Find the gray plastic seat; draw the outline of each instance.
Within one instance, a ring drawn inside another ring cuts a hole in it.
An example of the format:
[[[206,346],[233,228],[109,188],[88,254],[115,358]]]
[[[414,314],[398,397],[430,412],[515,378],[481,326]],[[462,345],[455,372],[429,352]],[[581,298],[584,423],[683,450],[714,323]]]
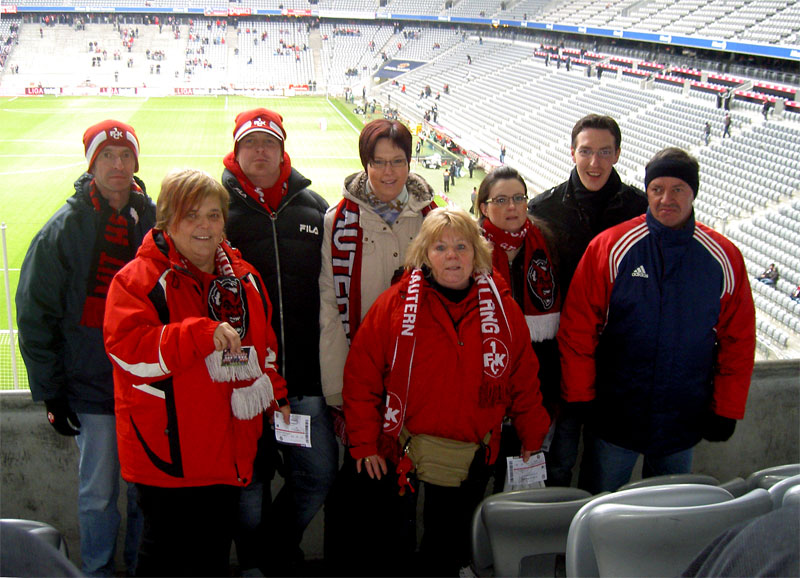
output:
[[[800,505],[800,485],[795,485],[790,488],[788,488],[784,494],[782,502],[782,506],[795,505]]]
[[[720,488],[721,487],[725,489],[731,493],[733,497],[739,497],[743,495],[751,489],[747,487],[747,483],[742,477],[736,477],[720,484]]]
[[[498,576],[502,575],[495,566],[495,560],[484,515],[484,511],[487,507],[492,508],[502,503],[527,504],[551,504],[585,499],[591,497],[590,493],[576,488],[564,487],[546,487],[499,493],[485,498],[476,509],[473,515],[471,531],[472,568],[477,576]],[[517,575],[519,563],[513,575]]]
[[[761,488],[768,489],[773,485],[786,478],[800,474],[800,464],[786,464],[767,468],[754,472],[747,477],[746,481],[749,489]]]
[[[586,520],[595,508],[605,504],[626,504],[664,507],[705,505],[729,501],[734,498],[728,491],[718,486],[695,484],[674,484],[630,489],[599,496],[582,507],[574,517],[569,529],[566,552],[566,575],[573,577],[596,577],[600,575]]]
[[[559,574],[559,566],[562,574],[568,531],[573,518],[582,506],[595,498],[586,492],[584,497],[566,501],[500,501],[487,503],[482,510],[482,517],[488,534],[494,565],[495,576],[554,576]]]
[[[596,507],[584,520],[594,549],[600,576],[627,577],[671,576],[679,575],[704,547],[725,530],[737,524],[772,511],[772,500],[768,491],[758,488],[741,497],[714,504],[686,506],[647,506],[610,503]]]
[[[620,487],[618,491],[626,490],[636,488],[676,484],[697,484],[719,486],[719,480],[713,476],[702,474],[690,474],[675,474],[650,477],[628,483]]]
[[[15,527],[36,536],[62,553],[67,557],[69,556],[67,544],[60,532],[52,526],[43,522],[24,519],[2,518],[3,524]]]
[[[800,475],[796,475],[784,479],[771,486],[768,490],[772,500],[774,509],[782,507],[784,496],[789,489],[800,485]]]

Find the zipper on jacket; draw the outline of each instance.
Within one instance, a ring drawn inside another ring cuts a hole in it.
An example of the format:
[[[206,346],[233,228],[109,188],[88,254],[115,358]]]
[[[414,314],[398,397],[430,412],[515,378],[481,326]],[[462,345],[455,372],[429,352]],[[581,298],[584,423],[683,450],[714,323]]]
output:
[[[279,313],[281,341],[281,362],[282,376],[288,381],[286,374],[286,349],[284,325],[284,311],[282,295],[282,280],[278,242],[277,230],[277,226],[276,222],[278,217],[278,212],[268,213],[272,223],[272,229],[275,252],[275,257],[277,280],[279,307]]]
[[[280,329],[281,358],[280,373],[284,379],[288,382],[286,360],[286,345],[285,340],[283,295],[282,288],[282,277],[280,263],[280,257],[277,232],[277,226],[276,222],[280,212],[290,204],[299,195],[300,191],[296,191],[291,197],[287,197],[286,201],[274,212],[270,211],[267,213],[272,223],[272,232],[274,245],[277,280]]]

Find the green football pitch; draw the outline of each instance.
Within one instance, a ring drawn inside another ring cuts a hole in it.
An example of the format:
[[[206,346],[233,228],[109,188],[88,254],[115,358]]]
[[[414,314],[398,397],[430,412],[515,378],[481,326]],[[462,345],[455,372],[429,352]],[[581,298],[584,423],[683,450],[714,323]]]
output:
[[[199,168],[218,178],[223,170],[222,159],[232,148],[232,134],[235,116],[242,111],[257,107],[266,107],[282,113],[287,134],[286,147],[295,168],[313,181],[312,188],[333,205],[340,198],[343,178],[361,168],[358,152],[358,137],[365,117],[353,114],[351,105],[322,97],[303,97],[260,99],[238,96],[139,98],[115,97],[47,97],[0,98],[0,222],[4,223],[12,306],[12,323],[15,328],[14,296],[21,265],[31,239],[47,220],[73,192],[73,183],[87,167],[81,138],[86,127],[110,117],[128,123],[135,128],[141,147],[139,176],[145,182],[148,194],[156,200],[164,174],[175,168]],[[4,280],[0,286],[0,389],[12,388],[6,287]],[[467,209],[472,188],[479,185],[482,173],[476,171],[474,179],[460,177],[447,195],[452,201]],[[442,171],[424,169],[413,162],[412,170],[420,174],[438,191],[442,188]],[[22,359],[17,356],[17,367],[22,387],[27,383]],[[425,146],[422,151],[433,152]]]

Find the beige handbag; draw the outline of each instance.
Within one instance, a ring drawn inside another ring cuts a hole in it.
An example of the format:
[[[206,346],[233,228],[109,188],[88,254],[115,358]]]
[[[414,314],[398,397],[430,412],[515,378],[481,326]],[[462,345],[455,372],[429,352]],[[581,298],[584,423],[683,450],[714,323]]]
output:
[[[446,487],[457,487],[466,480],[469,474],[470,467],[481,444],[460,441],[424,434],[411,434],[404,425],[399,438],[401,446],[413,462],[418,479],[430,483]],[[488,432],[483,441],[483,445],[488,444],[492,432]]]

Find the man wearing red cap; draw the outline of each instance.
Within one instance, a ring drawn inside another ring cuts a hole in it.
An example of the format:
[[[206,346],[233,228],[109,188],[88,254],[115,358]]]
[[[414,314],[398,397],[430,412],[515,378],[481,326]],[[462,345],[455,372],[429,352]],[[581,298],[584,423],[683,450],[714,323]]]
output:
[[[268,543],[290,566],[302,562],[303,554],[299,546],[305,529],[323,503],[338,470],[338,449],[331,416],[322,394],[319,361],[319,278],[324,217],[328,204],[308,187],[312,183],[294,168],[284,146],[287,137],[281,116],[274,111],[258,108],[243,112],[235,118],[234,150],[225,157],[222,183],[230,193],[231,202],[226,230],[229,240],[258,271],[264,280],[273,308],[272,325],[279,342],[278,368],[287,383],[292,413],[311,416],[311,447],[279,446],[286,468],[285,483],[272,506],[273,518],[261,528],[271,532]],[[243,492],[241,510],[247,513],[241,521],[244,530],[259,526],[263,489],[268,499],[273,464],[269,463],[275,440],[264,435],[256,462],[260,483],[251,483]],[[248,548],[240,538],[237,542],[240,566],[245,569],[258,564],[267,571],[264,561],[253,557],[268,554],[262,546]],[[276,557],[271,556],[269,572],[293,572],[296,568],[274,568]]]
[[[155,206],[146,193],[144,183],[133,174],[138,170],[139,142],[133,127],[115,120],[106,120],[88,128],[83,137],[88,170],[74,183],[75,192],[34,237],[22,265],[16,299],[20,345],[34,401],[44,401],[49,422],[60,435],[75,436],[80,453],[78,498],[82,570],[88,576],[109,576],[114,574],[114,559],[120,516],[117,506],[120,466],[117,452],[112,368],[104,349],[102,331],[107,290],[114,274],[133,258],[145,234],[155,224]],[[125,560],[129,573],[134,572],[142,519],[136,504],[135,486],[129,485]]]

